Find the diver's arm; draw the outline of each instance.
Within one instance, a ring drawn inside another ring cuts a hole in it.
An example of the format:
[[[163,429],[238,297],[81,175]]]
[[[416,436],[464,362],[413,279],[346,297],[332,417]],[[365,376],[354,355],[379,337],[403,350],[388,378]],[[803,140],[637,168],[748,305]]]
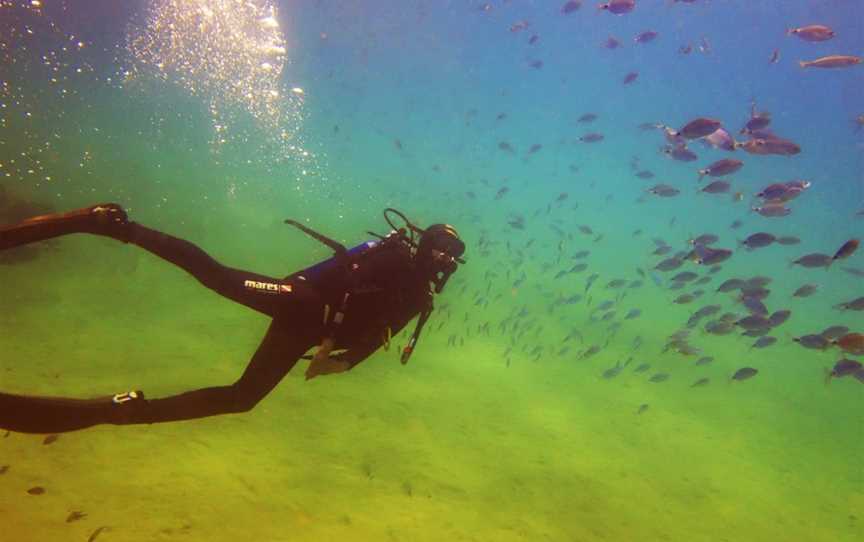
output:
[[[314,356],[305,374],[307,380],[323,374],[330,374],[348,371],[366,359],[382,347],[390,339],[385,339],[385,334],[381,333],[367,338],[367,340],[353,347],[335,354],[329,355],[329,349],[324,353],[320,348],[318,352],[326,355]],[[416,314],[410,314],[407,310],[400,318],[398,322],[389,328],[395,337]]]
[[[315,356],[305,372],[306,380],[313,378],[320,375],[333,374],[348,371],[367,358],[378,349],[382,345],[374,343],[351,349],[332,355],[320,356],[322,357]]]
[[[379,349],[382,345],[380,342],[378,343],[364,344],[364,345],[350,349],[332,356],[335,359],[346,364],[347,366],[345,370],[349,370],[366,359]]]
[[[306,371],[305,375],[307,380],[323,374],[332,374],[348,371],[370,356],[389,340],[384,334],[385,329],[381,333],[368,337],[358,345],[337,354],[331,355],[332,341],[327,349],[322,344]],[[391,322],[389,326],[389,333],[395,336],[413,319],[420,313],[422,308],[431,302],[431,295],[427,291],[420,301],[403,304],[387,317],[386,321]]]

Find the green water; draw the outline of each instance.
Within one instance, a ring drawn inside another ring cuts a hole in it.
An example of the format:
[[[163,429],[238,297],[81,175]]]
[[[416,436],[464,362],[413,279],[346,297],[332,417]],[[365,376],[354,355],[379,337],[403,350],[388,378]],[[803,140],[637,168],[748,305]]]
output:
[[[823,370],[834,358],[829,354],[803,357],[791,341],[758,360],[741,344],[706,338],[699,343],[719,360],[707,368],[693,367],[693,358],[659,354],[664,336],[656,332],[680,326],[681,312],[658,294],[640,293],[639,304],[650,317],[634,321],[600,354],[584,362],[548,354],[535,363],[525,354],[513,354],[509,369],[502,356],[507,336],[473,334],[460,349],[446,347],[449,333],[465,334],[484,321],[498,322],[513,306],[534,305],[543,327],[532,341],[554,343],[588,315],[581,305],[562,320],[544,315],[542,293],[504,290],[500,305],[479,313],[461,292],[482,288],[481,265],[468,265],[439,302],[448,302],[452,315],[440,332],[434,319],[415,358],[403,368],[393,352],[378,354],[348,374],[303,381],[301,366],[250,413],[163,425],[96,428],[66,435],[46,447],[39,436],[13,434],[2,440],[2,462],[12,466],[2,479],[0,520],[23,540],[83,539],[98,526],[109,525],[103,539],[272,540],[769,540],[795,533],[798,540],[852,540],[860,536],[862,434],[848,423],[850,411],[860,406],[860,384],[848,379],[823,386]],[[3,267],[4,283],[2,337],[4,391],[87,397],[138,387],[153,397],[234,382],[266,328],[267,319],[204,290],[190,277],[136,248],[101,239],[74,236],[54,242],[33,264]],[[276,224],[268,204],[240,201],[161,221],[157,212],[141,208],[142,221],[195,241],[226,263],[276,274],[323,256],[311,242]],[[668,382],[656,384],[629,371],[610,381],[600,378],[602,370],[631,354],[673,374]],[[740,383],[727,383],[733,369],[748,363],[773,376]],[[600,339],[602,327],[584,326],[586,345]],[[63,520],[72,509],[86,511],[87,519],[67,525]],[[709,387],[693,390],[688,386],[702,375],[713,379]],[[631,335],[646,337],[640,351],[630,353]],[[35,498],[23,492],[34,485],[46,487],[46,494]],[[464,233],[470,241],[477,233],[469,224]],[[168,200],[189,197],[179,189]]]

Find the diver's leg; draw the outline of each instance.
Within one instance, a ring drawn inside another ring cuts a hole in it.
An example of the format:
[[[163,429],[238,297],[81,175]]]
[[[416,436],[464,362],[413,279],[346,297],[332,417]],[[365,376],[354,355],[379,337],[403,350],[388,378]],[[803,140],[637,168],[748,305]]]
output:
[[[201,389],[165,398],[146,400],[141,391],[90,400],[20,396],[0,393],[0,428],[25,433],[53,433],[77,430],[99,424],[132,424],[153,423],[192,419],[222,414],[248,411],[272,390],[316,340],[314,336],[292,327],[284,320],[274,320],[241,378],[232,385]]]
[[[299,359],[316,341],[315,337],[297,331],[283,322],[274,320],[268,331],[241,377],[232,385],[200,389],[169,397],[149,400],[123,412],[120,416],[109,423],[126,424],[154,423],[193,419],[223,414],[245,412],[250,410],[274,388],[293,367]]]
[[[191,274],[205,286],[234,301],[273,317],[280,306],[279,293],[285,293],[286,286],[278,279],[223,266],[194,244],[128,220],[126,213],[119,204],[105,203],[69,212],[38,216],[10,226],[0,227],[0,250],[11,248],[68,234],[85,233],[106,236],[128,243],[132,243],[182,268]]]
[[[228,267],[221,264],[196,245],[184,240],[146,227],[130,221],[128,238],[130,242],[185,270],[206,287],[229,299],[272,317],[276,316],[284,295],[292,290],[279,279]]]

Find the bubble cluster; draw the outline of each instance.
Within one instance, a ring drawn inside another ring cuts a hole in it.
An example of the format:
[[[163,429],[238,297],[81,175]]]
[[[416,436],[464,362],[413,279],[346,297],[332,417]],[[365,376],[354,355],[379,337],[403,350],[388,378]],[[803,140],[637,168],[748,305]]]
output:
[[[41,0],[0,0],[0,179],[23,181],[36,188],[55,185],[59,182],[69,182],[73,176],[81,177],[90,173],[90,155],[74,142],[80,137],[80,129],[70,132],[69,125],[74,123],[75,111],[86,110],[89,99],[86,92],[81,92],[81,84],[94,78],[96,60],[99,54],[79,36],[65,32],[46,16]]]
[[[179,86],[192,95],[206,100],[212,117],[214,144],[219,147],[231,142],[233,137],[239,137],[239,131],[231,129],[238,125],[244,115],[250,116],[264,135],[262,143],[277,149],[283,158],[309,156],[296,139],[302,123],[303,90],[298,88],[288,89],[282,83],[283,71],[289,58],[275,7],[269,0],[154,0],[149,6],[146,27],[130,29],[127,46],[133,62],[126,76],[130,80],[145,74],[152,75]]]

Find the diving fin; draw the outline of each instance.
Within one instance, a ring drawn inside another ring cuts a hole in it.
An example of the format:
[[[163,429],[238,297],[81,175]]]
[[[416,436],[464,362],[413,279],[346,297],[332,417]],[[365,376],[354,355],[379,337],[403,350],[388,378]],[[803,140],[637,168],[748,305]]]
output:
[[[14,395],[0,392],[0,429],[24,433],[58,433],[78,430],[100,424],[109,424],[122,425],[132,423],[139,423],[140,412],[145,409],[148,403],[141,391],[136,390],[110,396],[91,399],[78,399]]]
[[[113,203],[105,203],[64,213],[59,213],[36,216],[10,226],[0,227],[0,251],[72,233],[87,233],[111,237],[124,242],[129,242],[128,218],[126,212],[120,205]]]

